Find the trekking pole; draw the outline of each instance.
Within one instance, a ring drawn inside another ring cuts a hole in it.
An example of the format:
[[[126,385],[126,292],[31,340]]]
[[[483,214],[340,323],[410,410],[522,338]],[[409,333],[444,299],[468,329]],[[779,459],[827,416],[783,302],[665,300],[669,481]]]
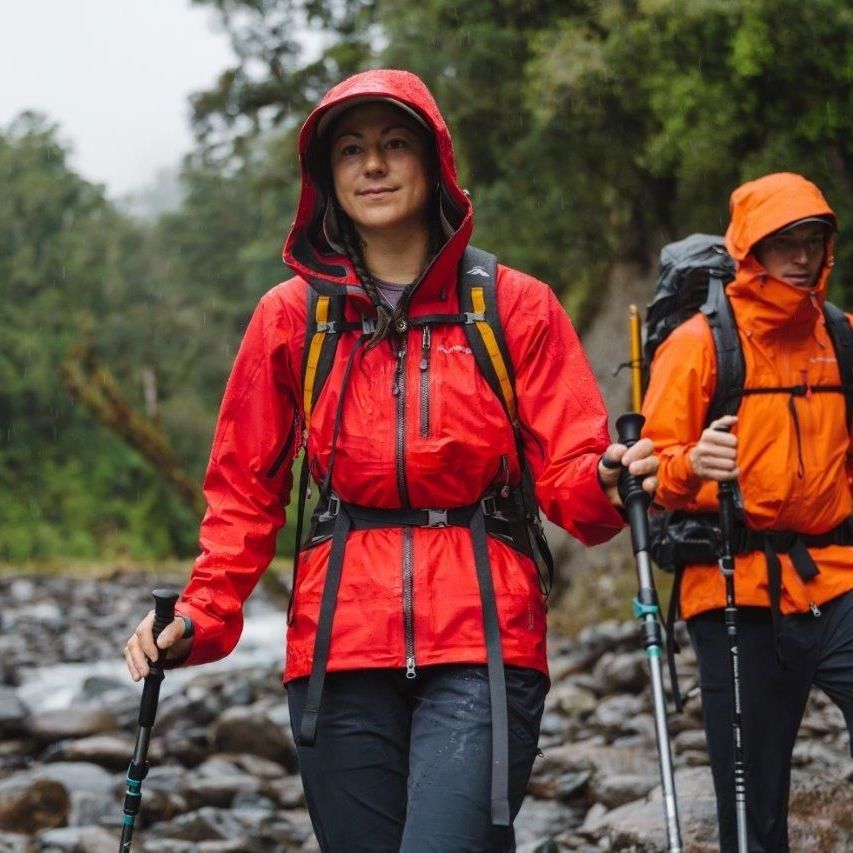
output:
[[[156,661],[151,661],[149,674],[145,677],[138,718],[138,731],[133,755],[127,773],[123,825],[119,853],[129,853],[134,827],[135,820],[141,806],[141,784],[148,772],[147,755],[152,729],[156,714],[160,689],[164,676],[163,670]],[[174,610],[178,595],[170,590],[158,589],[152,592],[155,602],[155,616],[152,630],[155,643],[159,635],[174,619]]]
[[[734,755],[735,801],[738,847],[739,853],[748,852],[745,767],[742,732],[743,732],[738,640],[737,633],[737,613],[735,591],[733,543],[735,512],[735,481],[720,481],[718,488],[721,540],[720,547],[719,566],[725,582],[726,603],[724,617],[730,650],[733,696],[733,733]],[[716,427],[721,431],[729,432],[728,427]]]
[[[654,715],[668,844],[667,849],[672,853],[681,853],[683,849],[680,832],[677,802],[666,714],[666,699],[664,694],[661,657],[663,646],[657,595],[653,579],[649,549],[649,528],[647,510],[652,498],[643,489],[639,478],[623,467],[619,475],[618,490],[629,522],[639,584],[638,594],[634,602],[634,615],[642,622],[642,643],[647,655],[651,678]],[[640,413],[632,412],[621,415],[616,423],[619,442],[629,447],[638,442],[645,419]]]

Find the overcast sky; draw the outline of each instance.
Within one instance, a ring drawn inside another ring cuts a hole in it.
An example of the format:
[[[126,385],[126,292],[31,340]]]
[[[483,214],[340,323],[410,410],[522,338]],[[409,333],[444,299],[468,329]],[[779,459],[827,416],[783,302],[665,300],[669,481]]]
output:
[[[158,169],[175,165],[193,146],[187,97],[191,92],[211,87],[220,72],[234,62],[227,37],[217,29],[215,16],[208,9],[191,6],[189,0],[0,0],[0,126],[4,127],[25,108],[44,112],[61,128],[61,138],[73,146],[72,166],[87,179],[105,184],[111,198],[148,186]]]

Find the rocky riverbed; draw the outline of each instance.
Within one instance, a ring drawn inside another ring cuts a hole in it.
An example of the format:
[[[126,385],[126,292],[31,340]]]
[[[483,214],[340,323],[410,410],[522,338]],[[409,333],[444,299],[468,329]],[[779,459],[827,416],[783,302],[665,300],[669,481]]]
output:
[[[114,853],[118,846],[125,770],[133,749],[140,689],[127,678],[119,652],[128,633],[150,604],[150,589],[164,581],[127,573],[97,580],[22,575],[0,577],[0,849],[0,853]],[[284,623],[281,604],[259,588],[250,600],[244,637],[235,653],[222,664],[167,673],[149,756],[152,766],[145,783],[133,849],[142,853],[317,851],[298,777],[285,697],[280,685]],[[576,638],[551,637],[550,646],[553,686],[548,698],[537,760],[524,806],[516,822],[519,853],[616,850],[659,851],[666,845],[646,659],[639,647],[636,621],[602,623],[586,629]],[[795,752],[791,814],[793,851],[853,851],[853,766],[842,716],[822,694],[813,693]],[[678,657],[682,687],[690,696],[684,713],[670,718],[684,849],[695,852],[717,850],[713,795],[702,729],[695,663],[688,650]]]

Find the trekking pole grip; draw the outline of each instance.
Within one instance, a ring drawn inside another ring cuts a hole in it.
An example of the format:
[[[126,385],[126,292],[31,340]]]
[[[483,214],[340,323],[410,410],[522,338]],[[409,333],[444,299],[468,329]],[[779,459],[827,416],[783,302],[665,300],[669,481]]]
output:
[[[635,553],[649,550],[649,538],[647,510],[652,498],[642,487],[642,480],[629,472],[627,467],[623,467],[619,474],[618,489],[631,530],[634,549]],[[640,439],[642,427],[646,421],[642,414],[630,412],[622,415],[617,419],[616,426],[618,441],[630,448]]]
[[[160,634],[175,618],[175,605],[179,595],[170,589],[155,589],[152,593],[155,603],[155,616],[152,629],[154,641],[156,642]]]

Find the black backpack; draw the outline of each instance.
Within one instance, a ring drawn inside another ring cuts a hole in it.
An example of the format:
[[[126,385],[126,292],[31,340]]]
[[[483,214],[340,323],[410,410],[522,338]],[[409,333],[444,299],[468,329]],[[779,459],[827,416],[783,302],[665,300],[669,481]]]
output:
[[[706,417],[706,425],[725,414],[736,414],[743,397],[751,394],[786,392],[795,396],[811,391],[845,393],[848,430],[853,422],[853,331],[844,312],[827,301],[823,307],[826,325],[840,369],[841,386],[745,388],[745,366],[735,319],[724,288],[735,276],[735,264],[726,251],[722,236],[695,234],[668,245],[661,250],[659,272],[654,296],[646,310],[644,360],[647,372],[656,350],[675,328],[698,312],[704,314],[711,330],[715,346],[717,383]],[[719,543],[719,531],[709,518],[676,511],[651,516],[651,553],[656,564],[667,572],[691,563],[716,563]]]

